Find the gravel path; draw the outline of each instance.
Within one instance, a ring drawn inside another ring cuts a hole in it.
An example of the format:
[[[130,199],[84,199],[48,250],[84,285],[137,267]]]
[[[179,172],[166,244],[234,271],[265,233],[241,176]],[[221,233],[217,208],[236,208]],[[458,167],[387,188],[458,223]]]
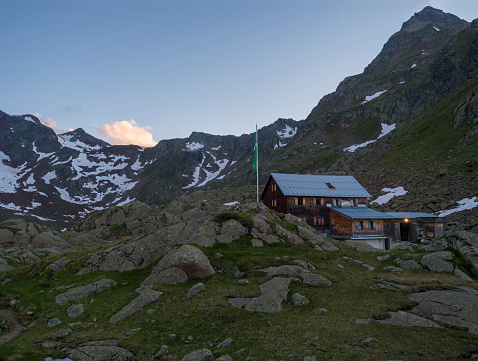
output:
[[[0,337],[0,345],[2,345],[16,337],[21,331],[23,327],[20,321],[17,317],[14,312],[12,308],[7,308],[5,309],[0,309],[0,315],[4,316],[9,322],[10,323],[11,331],[8,333],[1,336]]]

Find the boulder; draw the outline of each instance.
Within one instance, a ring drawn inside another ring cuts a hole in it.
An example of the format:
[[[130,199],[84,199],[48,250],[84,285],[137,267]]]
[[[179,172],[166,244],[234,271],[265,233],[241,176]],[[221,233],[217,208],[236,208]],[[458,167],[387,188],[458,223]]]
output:
[[[47,325],[47,327],[53,327],[57,325],[62,323],[62,321],[61,320],[57,318],[52,318],[54,319],[49,319]]]
[[[12,268],[14,267],[10,266],[6,260],[0,257],[0,273]]]
[[[417,261],[413,260],[405,260],[397,259],[396,261],[400,268],[407,270],[412,270],[423,269],[423,268]]]
[[[428,327],[441,328],[441,326],[435,322],[419,316],[406,312],[401,311],[395,312],[389,312],[391,317],[383,320],[378,320],[379,323],[396,325],[408,327],[419,326],[424,327]]]
[[[280,312],[282,308],[281,303],[286,300],[291,280],[289,279],[276,277],[271,280],[264,283],[259,286],[261,292],[261,296],[253,298],[245,305],[245,310],[254,312],[275,313]]]
[[[187,275],[184,271],[179,268],[175,267],[171,267],[160,272],[159,273],[157,277],[156,283],[161,284],[176,284],[185,283],[188,279]]]
[[[221,231],[216,240],[220,243],[230,243],[234,240],[239,238],[244,235],[245,235],[249,232],[248,228],[243,226],[238,220],[230,219],[222,223]]]
[[[62,348],[61,350],[66,353],[67,356],[73,360],[78,361],[132,361],[133,353],[126,349],[118,346],[119,342],[118,340],[104,340],[100,341],[92,341],[80,344],[77,348]]]
[[[313,287],[319,287],[317,288],[327,287],[331,287],[332,283],[331,281],[324,277],[318,274],[312,273],[302,273],[300,276],[301,280],[306,284]]]
[[[206,290],[206,288],[204,284],[200,282],[193,286],[188,292],[186,298],[189,299],[197,294]]]
[[[461,286],[459,290],[435,290],[411,294],[407,296],[411,301],[420,303],[410,311],[421,316],[431,317],[435,320],[455,326],[467,327],[469,333],[478,334],[478,312],[475,311],[478,309],[478,291],[474,289]]]
[[[77,304],[73,303],[70,307],[67,308],[67,314],[69,318],[76,318],[83,314],[84,312],[84,308],[83,304]]]
[[[452,263],[445,261],[447,260],[451,260],[454,256],[452,252],[446,251],[440,251],[442,252],[437,252],[423,256],[420,263],[426,267],[431,271],[436,272],[453,272],[454,267]]]
[[[162,294],[162,292],[153,290],[149,288],[145,288],[140,292],[139,296],[134,299],[127,305],[115,314],[109,319],[109,323],[114,323],[119,321],[132,314],[157,301]]]
[[[295,306],[306,306],[310,302],[306,297],[299,293],[296,293],[292,295],[292,301]]]
[[[185,273],[188,278],[200,278],[209,276],[215,274],[215,272],[208,259],[201,250],[191,245],[185,245],[171,252],[164,256],[153,269],[150,275],[142,282],[141,287],[151,286],[162,281],[161,275],[165,275],[163,271],[173,268],[179,269]]]
[[[73,288],[56,296],[56,303],[62,305],[67,303],[72,300],[78,299],[101,293],[117,285],[117,282],[111,279],[101,279],[90,284]]]
[[[462,271],[459,269],[457,268],[453,270],[453,274],[458,277],[465,280],[472,281],[474,280]]]
[[[220,356],[220,357],[215,359],[214,361],[234,361],[233,358],[228,355],[222,355],[224,356]]]
[[[354,248],[359,251],[368,252],[373,252],[377,251],[377,249],[370,245],[364,242],[351,240],[346,240],[345,243],[350,246]]]
[[[230,346],[232,344],[233,340],[231,337],[229,337],[227,338],[216,346],[217,348]]]
[[[205,348],[200,350],[194,351],[185,356],[180,360],[183,361],[214,361],[214,357],[211,351]]]

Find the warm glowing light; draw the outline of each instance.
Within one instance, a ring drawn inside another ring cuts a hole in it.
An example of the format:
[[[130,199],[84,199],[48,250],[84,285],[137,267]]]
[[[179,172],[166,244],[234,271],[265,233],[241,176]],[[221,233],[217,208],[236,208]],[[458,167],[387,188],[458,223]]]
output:
[[[409,221],[407,217],[405,220],[405,222],[408,222]]]

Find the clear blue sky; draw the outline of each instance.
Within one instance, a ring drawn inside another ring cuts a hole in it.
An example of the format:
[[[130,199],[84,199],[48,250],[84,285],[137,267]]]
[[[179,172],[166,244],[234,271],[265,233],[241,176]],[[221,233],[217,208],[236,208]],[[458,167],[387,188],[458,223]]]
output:
[[[0,109],[11,114],[37,113],[54,120],[61,129],[81,127],[93,135],[102,136],[95,126],[134,119],[139,127],[149,126],[155,140],[189,136],[193,130],[217,134],[240,134],[253,132],[256,123],[261,127],[274,122],[278,117],[304,119],[322,96],[335,90],[339,82],[347,76],[360,73],[379,52],[386,41],[414,13],[429,5],[454,14],[468,21],[478,18],[478,0],[337,0],[127,0],[0,0],[0,43],[2,47],[0,62]]]

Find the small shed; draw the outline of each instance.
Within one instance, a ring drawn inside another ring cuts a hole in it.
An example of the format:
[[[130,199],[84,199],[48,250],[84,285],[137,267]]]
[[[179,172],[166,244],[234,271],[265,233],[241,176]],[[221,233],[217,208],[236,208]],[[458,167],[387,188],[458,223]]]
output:
[[[386,237],[384,229],[384,221],[389,219],[390,215],[365,207],[343,208],[333,207],[330,210],[330,237],[337,239],[349,239],[362,241],[369,244],[378,249],[390,249],[390,240]]]

